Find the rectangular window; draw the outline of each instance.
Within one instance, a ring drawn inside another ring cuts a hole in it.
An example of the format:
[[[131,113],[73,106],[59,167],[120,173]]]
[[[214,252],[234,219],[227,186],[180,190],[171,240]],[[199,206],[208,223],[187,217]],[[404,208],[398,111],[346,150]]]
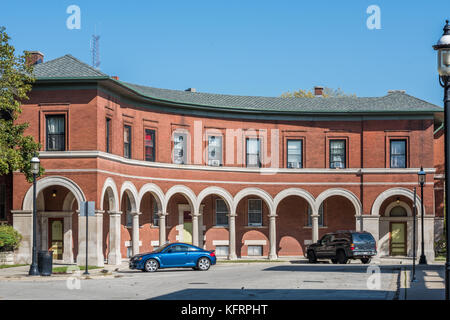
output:
[[[110,118],[106,118],[106,152],[109,153],[111,152],[111,120]]]
[[[124,128],[124,157],[130,159],[131,157],[131,126],[125,125]]]
[[[187,142],[186,144],[187,136],[187,135],[183,133],[174,133],[174,141],[173,158],[173,162],[176,164],[186,164],[187,160],[186,155],[186,151]]]
[[[251,226],[262,226],[262,200],[260,199],[249,199],[248,202],[248,225]]]
[[[215,166],[221,166],[222,164],[222,137],[220,136],[209,136],[208,139],[208,165]]]
[[[154,162],[155,160],[155,130],[145,129],[145,160]]]
[[[256,138],[247,138],[246,141],[246,163],[247,167],[261,167],[260,154],[260,139]]]
[[[319,214],[318,223],[319,227],[323,227],[324,225],[324,219],[323,202],[320,206],[319,210]],[[308,227],[312,227],[312,216],[311,218],[312,212],[311,208],[308,204],[307,217],[307,225]]]
[[[248,248],[248,256],[262,256],[262,246],[258,245],[249,245]]]
[[[390,143],[390,167],[393,168],[406,168],[406,140],[391,140]]]
[[[344,140],[330,140],[330,148],[329,152],[330,156],[330,168],[346,168],[346,141]]]
[[[6,220],[6,188],[4,184],[1,184],[0,187],[0,221],[5,220]]]
[[[216,199],[216,226],[227,226],[228,224],[228,218],[227,213],[228,215],[228,209],[224,200],[222,199]]]
[[[131,203],[127,195],[126,204],[126,227],[132,227],[133,221],[133,217],[131,213],[132,208],[131,207]]]
[[[228,256],[229,252],[229,246],[223,245],[218,245],[220,246],[215,246],[215,252],[216,256],[224,257]]]
[[[46,151],[65,151],[65,115],[54,115],[46,117],[46,126],[47,132]]]
[[[153,203],[153,225],[155,226],[159,226],[159,222],[158,207],[156,200],[154,200]]]
[[[302,140],[287,140],[287,168],[302,168]]]

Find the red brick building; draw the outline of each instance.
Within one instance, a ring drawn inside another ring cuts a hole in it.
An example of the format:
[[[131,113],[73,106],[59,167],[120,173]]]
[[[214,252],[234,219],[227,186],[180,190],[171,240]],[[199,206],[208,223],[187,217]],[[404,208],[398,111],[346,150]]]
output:
[[[53,248],[56,259],[68,262],[83,261],[85,241],[84,217],[78,217],[80,201],[95,201],[96,216],[90,219],[89,232],[90,263],[101,265],[105,263],[116,264],[130,255],[151,250],[164,241],[181,241],[216,250],[218,255],[230,258],[256,256],[275,258],[282,256],[302,256],[306,246],[328,232],[346,229],[370,231],[377,240],[380,255],[412,255],[413,188],[418,186],[417,174],[421,165],[427,173],[423,199],[417,197],[418,212],[422,199],[424,203],[425,249],[429,260],[434,258],[433,242],[442,232],[442,213],[443,190],[438,179],[442,178],[443,146],[439,131],[443,116],[443,109],[399,91],[393,91],[382,97],[300,98],[249,97],[201,93],[191,89],[184,91],[160,89],[127,83],[94,69],[71,56],[67,55],[35,66],[36,82],[19,120],[31,123],[26,133],[35,137],[43,145],[39,156],[46,173],[37,182],[38,240],[39,249]],[[30,261],[32,232],[32,187],[20,173],[16,172],[3,183],[5,200],[3,220],[13,224],[25,237],[16,255],[17,262]]]

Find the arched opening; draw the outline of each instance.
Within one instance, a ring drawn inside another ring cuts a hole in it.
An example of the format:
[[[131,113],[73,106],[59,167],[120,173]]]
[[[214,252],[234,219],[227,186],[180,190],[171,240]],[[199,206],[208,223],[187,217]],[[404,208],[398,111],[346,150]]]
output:
[[[249,194],[240,199],[236,204],[236,252],[237,256],[246,257],[268,257],[270,245],[269,240],[269,223],[270,205],[261,196]]]
[[[192,216],[195,212],[195,196],[191,190],[183,186],[183,189],[179,188],[169,190],[166,195],[167,207],[166,227],[169,231],[167,236],[168,242],[176,242],[193,243],[193,221]]]
[[[130,190],[125,190],[122,196],[121,207],[120,207],[122,212],[121,219],[121,253],[122,257],[131,257],[133,254],[132,233],[133,221],[133,213],[137,212],[136,209],[136,198]]]
[[[156,198],[152,192],[145,192],[141,197],[140,202],[140,206],[139,211],[142,213],[139,217],[139,224],[141,228],[140,236],[140,240],[142,243],[140,250],[143,252],[148,252],[152,251],[157,247],[159,247],[159,214],[161,211],[161,201]]]
[[[312,234],[311,207],[307,200],[299,196],[292,195],[284,198],[280,201],[277,207],[277,219],[276,230],[277,252],[278,256],[303,256],[305,251],[306,246],[312,242]]]
[[[414,219],[413,201],[408,197],[404,195],[392,195],[384,200],[380,206],[379,212],[380,216],[379,221],[379,230],[378,253],[381,256],[412,256],[413,250],[412,240],[413,238],[413,217]],[[417,244],[418,239],[416,239],[416,248],[418,248]],[[418,226],[416,226],[416,236],[417,234]]]
[[[319,211],[323,216],[322,221],[322,225],[319,229],[319,239],[325,234],[330,232],[334,232],[340,230],[355,230],[356,222],[356,217],[357,213],[353,202],[348,198],[344,196],[338,195],[331,195],[323,200],[322,202],[315,204],[323,207]]]
[[[200,230],[202,230],[201,234],[204,238],[204,247],[208,250],[216,250],[216,255],[219,257],[227,257],[229,254],[229,224],[230,204],[223,198],[215,194],[210,194],[203,198],[201,204],[202,216],[201,223],[199,219]]]

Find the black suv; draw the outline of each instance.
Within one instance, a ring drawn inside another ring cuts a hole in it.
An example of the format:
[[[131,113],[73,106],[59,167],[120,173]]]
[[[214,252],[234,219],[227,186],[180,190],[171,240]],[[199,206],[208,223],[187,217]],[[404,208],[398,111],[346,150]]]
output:
[[[310,263],[315,263],[319,259],[330,259],[334,263],[345,264],[351,259],[360,259],[365,264],[370,263],[371,257],[377,254],[376,242],[373,236],[369,232],[343,231],[338,231],[333,233],[329,233],[323,236],[319,241],[308,246],[306,250],[306,256]]]

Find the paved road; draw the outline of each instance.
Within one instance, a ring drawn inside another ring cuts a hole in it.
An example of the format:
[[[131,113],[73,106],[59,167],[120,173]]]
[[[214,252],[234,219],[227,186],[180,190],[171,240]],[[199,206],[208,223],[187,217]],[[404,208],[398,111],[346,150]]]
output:
[[[377,290],[368,288],[367,282],[371,274],[367,272],[368,266],[360,264],[337,265],[329,264],[317,264],[313,265],[298,263],[252,263],[250,264],[221,264],[214,266],[207,272],[195,271],[188,269],[159,270],[155,273],[144,273],[140,271],[124,270],[114,273],[114,278],[80,280],[80,289],[68,289],[67,280],[33,281],[0,281],[0,299],[163,299],[179,299],[192,300],[225,299],[229,300],[252,299],[280,299],[284,300],[301,299],[392,299],[397,291],[399,265],[381,265],[380,286]],[[372,278],[371,284],[376,284],[376,278]]]

